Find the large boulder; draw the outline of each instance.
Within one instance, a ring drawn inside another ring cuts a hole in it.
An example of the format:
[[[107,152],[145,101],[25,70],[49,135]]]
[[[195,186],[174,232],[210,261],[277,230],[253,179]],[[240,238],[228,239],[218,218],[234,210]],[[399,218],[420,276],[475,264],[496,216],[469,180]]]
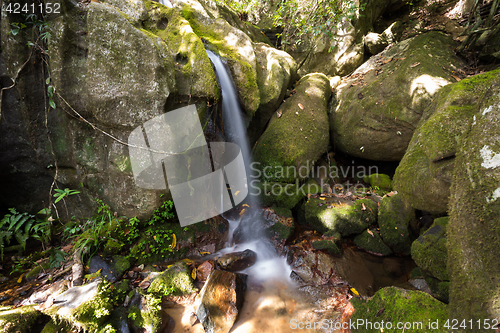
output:
[[[255,145],[253,150],[256,167],[266,173],[271,174],[274,181],[294,182],[295,179],[307,177],[314,163],[327,149],[329,136],[327,107],[330,94],[330,86],[328,78],[323,74],[309,74],[302,78],[297,84],[295,88],[296,93],[286,100],[272,117],[267,128]]]
[[[396,171],[392,187],[401,195],[406,204],[416,209],[428,211],[435,214],[441,214],[447,212],[456,153],[461,145],[459,140],[468,127],[469,123],[474,121],[478,113],[478,105],[500,71],[494,71],[468,78],[445,87],[440,91],[424,115],[427,119],[415,132],[407,150]]]
[[[451,283],[450,288],[450,312],[452,318],[472,320],[487,318],[491,319],[500,317],[500,288],[500,257],[498,249],[500,248],[500,142],[500,75],[497,73],[490,87],[481,100],[476,118],[465,132],[460,144],[456,160],[450,199],[450,219],[447,230],[448,265]]]
[[[356,310],[351,318],[351,322],[356,322],[355,332],[374,332],[374,327],[385,328],[387,332],[405,331],[418,332],[422,333],[431,331],[442,332],[448,331],[442,327],[448,318],[448,308],[446,304],[440,302],[424,292],[407,290],[395,287],[386,287],[381,289],[371,298],[367,300],[362,300],[354,298],[350,301]],[[396,325],[402,325],[396,329]],[[393,327],[388,327],[389,323]]]
[[[330,121],[333,143],[339,150],[354,156],[374,160],[397,161],[402,158],[424,111],[440,88],[455,81],[451,74],[463,65],[453,52],[454,43],[450,38],[440,32],[428,32],[397,44],[377,55],[372,57],[337,87],[337,106],[335,112],[331,114]]]

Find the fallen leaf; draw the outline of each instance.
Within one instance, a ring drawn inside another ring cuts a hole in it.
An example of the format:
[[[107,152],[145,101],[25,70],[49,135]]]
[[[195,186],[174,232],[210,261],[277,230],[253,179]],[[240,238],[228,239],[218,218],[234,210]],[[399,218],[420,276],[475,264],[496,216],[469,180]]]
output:
[[[327,198],[323,197],[318,198],[321,200],[325,200]]]
[[[249,207],[249,205],[247,204],[243,204],[242,207]]]
[[[298,103],[298,105],[300,109],[304,109],[304,106],[300,103]]]
[[[139,285],[140,288],[142,289],[146,289],[151,285],[151,281],[142,281]]]
[[[380,316],[384,311],[385,309],[385,307],[384,307],[380,309],[375,316],[376,317]]]
[[[350,288],[350,290],[354,295],[359,296],[359,292],[354,288]]]
[[[200,255],[207,255],[212,253],[205,251],[200,251],[200,253],[199,251]]]
[[[410,64],[410,68],[413,68],[421,64],[419,63],[421,62],[417,62],[415,63],[411,65]]]
[[[367,209],[364,203],[362,203],[362,211],[365,211]]]
[[[359,93],[358,95],[358,99],[362,99],[364,97],[362,93]]]
[[[191,271],[191,276],[193,280],[196,279],[197,273],[196,275],[197,271],[196,268],[193,268],[192,273]]]
[[[374,235],[372,231],[368,229],[367,228],[367,232],[373,237],[374,237]]]
[[[279,119],[282,115],[282,111],[277,111],[277,116]]]
[[[462,80],[458,77],[454,75],[450,75],[457,81],[461,81]]]
[[[19,278],[17,281],[17,283],[21,283],[24,275],[26,274],[24,272]]]
[[[433,55],[429,53],[429,55],[428,53],[429,57],[431,57],[432,59]]]
[[[172,243],[170,247],[173,250],[176,246],[177,242],[176,235],[174,234],[172,234],[172,239],[173,237]]]
[[[240,190],[236,191],[234,195],[237,196],[240,192]]]

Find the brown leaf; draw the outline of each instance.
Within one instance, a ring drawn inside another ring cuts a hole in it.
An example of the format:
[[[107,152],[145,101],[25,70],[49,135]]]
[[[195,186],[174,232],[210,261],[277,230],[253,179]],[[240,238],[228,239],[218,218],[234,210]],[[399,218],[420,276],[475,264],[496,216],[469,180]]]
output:
[[[367,209],[364,203],[362,203],[362,211],[365,211]]]
[[[358,95],[358,99],[362,99],[364,97],[362,93],[359,93]]]
[[[421,64],[419,63],[421,62],[417,62],[415,63],[411,65],[410,64],[410,68],[413,68]]]
[[[277,111],[277,116],[279,119],[282,115],[282,111]]]
[[[461,81],[462,80],[458,77],[454,75],[450,75],[457,81]]]
[[[298,105],[300,109],[304,109],[304,106],[300,103],[298,103]]]
[[[367,232],[373,237],[374,237],[374,235],[372,231],[368,229],[367,228]]]
[[[151,281],[142,281],[139,285],[140,288],[142,289],[146,289],[151,285]]]

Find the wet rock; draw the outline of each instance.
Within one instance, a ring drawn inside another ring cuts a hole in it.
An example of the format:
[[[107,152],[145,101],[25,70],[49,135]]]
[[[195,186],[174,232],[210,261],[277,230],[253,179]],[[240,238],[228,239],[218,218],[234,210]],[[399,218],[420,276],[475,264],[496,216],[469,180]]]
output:
[[[257,256],[255,252],[249,249],[243,250],[245,251],[229,253],[218,258],[216,261],[217,264],[221,269],[229,271],[240,271],[251,266],[255,263]]]
[[[197,297],[195,304],[196,314],[207,333],[228,333],[236,320],[243,303],[246,286],[247,275],[243,274],[224,271],[214,270]]]
[[[370,184],[373,187],[377,187],[382,190],[386,191],[390,191],[392,188],[392,181],[388,175],[375,173],[376,174],[373,174],[367,175],[363,177],[363,181]]]
[[[117,255],[113,256],[110,258],[105,258],[98,255],[91,258],[89,266],[89,270],[90,274],[94,274],[100,270],[102,275],[106,281],[113,283],[117,281],[130,266],[130,262],[126,257]]]
[[[373,201],[369,199],[353,200],[332,196],[334,197],[311,197],[308,201],[303,204],[299,213],[299,223],[303,224],[307,224],[311,226],[316,230],[323,233],[331,230],[338,232],[343,236],[347,236],[360,233],[372,224],[376,222],[377,212],[377,204]]]
[[[437,218],[429,229],[425,232],[412,244],[411,251],[412,257],[415,262],[423,271],[428,273],[442,281],[449,280],[449,275],[447,269],[448,254],[446,246],[446,233],[449,217]]]
[[[283,247],[285,243],[292,235],[295,229],[294,221],[292,213],[290,210],[285,208],[274,207],[272,208],[265,208],[263,211],[263,220],[264,234],[275,243],[275,247]]]
[[[293,246],[290,246],[287,259],[293,271],[300,279],[306,283],[311,283],[317,285],[321,285],[330,283],[332,278],[335,278],[336,269],[335,260],[324,252],[307,250],[297,244]]]
[[[374,325],[380,325],[381,322],[404,323],[421,322],[424,326],[420,329],[412,331],[416,332],[429,332],[434,329],[428,325],[439,319],[439,324],[444,323],[448,318],[448,307],[443,303],[435,299],[431,296],[423,292],[407,290],[395,287],[387,287],[379,290],[372,298],[365,301],[355,298],[351,299],[351,303],[356,310],[352,316],[350,321],[362,320],[365,322],[369,322]],[[356,328],[356,332],[373,332],[373,328],[365,326]],[[441,328],[441,326],[435,328]]]
[[[378,223],[380,231],[380,235],[385,243],[396,253],[408,255],[410,252],[412,242],[411,225],[415,219],[415,210],[405,203],[399,194],[391,194],[383,197],[379,207],[378,218]]]
[[[202,282],[205,282],[208,278],[211,272],[215,269],[215,265],[214,261],[210,260],[207,260],[197,267],[197,279]]]
[[[354,243],[362,249],[372,254],[382,256],[386,256],[392,254],[392,250],[386,245],[380,236],[379,232],[376,230],[372,230],[368,229],[357,235],[354,239]]]

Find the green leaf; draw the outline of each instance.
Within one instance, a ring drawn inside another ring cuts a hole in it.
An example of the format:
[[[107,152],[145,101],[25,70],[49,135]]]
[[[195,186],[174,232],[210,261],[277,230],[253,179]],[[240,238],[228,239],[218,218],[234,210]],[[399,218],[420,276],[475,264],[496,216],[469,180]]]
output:
[[[50,98],[49,103],[50,107],[54,109],[56,108],[55,102],[51,99]]]
[[[50,82],[51,78],[49,76],[46,80],[46,81],[47,86]]]

